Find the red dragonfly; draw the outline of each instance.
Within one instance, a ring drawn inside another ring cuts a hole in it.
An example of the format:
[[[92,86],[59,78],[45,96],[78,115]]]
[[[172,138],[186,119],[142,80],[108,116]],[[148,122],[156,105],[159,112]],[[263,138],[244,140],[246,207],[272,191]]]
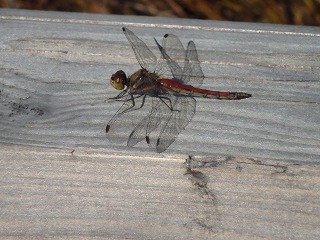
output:
[[[126,28],[122,28],[124,34],[128,40],[133,50],[141,68],[130,76],[128,78],[124,71],[120,70],[111,76],[110,82],[115,89],[119,90],[123,90],[119,95],[110,99],[123,102],[122,106],[111,119],[106,127],[107,136],[113,137],[112,141],[127,139],[127,146],[134,146],[143,139],[159,153],[165,151],[174,141],[177,136],[187,125],[191,120],[195,113],[196,109],[196,101],[194,97],[200,97],[224,100],[237,100],[251,97],[251,94],[240,92],[226,92],[214,91],[197,88],[202,84],[204,77],[198,58],[197,50],[193,41],[188,42],[186,51],[180,40],[175,35],[169,34],[164,35],[163,40],[161,45],[154,39],[161,53],[161,57],[158,59],[142,40],[137,37],[134,33]],[[165,72],[165,70],[172,79],[162,77],[159,72]],[[121,136],[123,131],[129,133],[125,137]],[[137,121],[134,125],[130,117]]]

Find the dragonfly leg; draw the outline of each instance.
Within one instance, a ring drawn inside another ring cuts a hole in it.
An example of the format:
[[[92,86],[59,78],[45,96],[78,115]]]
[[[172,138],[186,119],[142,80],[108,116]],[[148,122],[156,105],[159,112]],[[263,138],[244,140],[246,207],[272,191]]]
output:
[[[109,100],[115,100],[123,98],[128,91],[128,88],[126,89],[121,92],[115,97],[109,98]]]
[[[122,102],[133,101],[130,99],[112,99],[112,100],[120,102]],[[139,95],[137,96],[138,95],[134,96],[134,99],[136,99],[143,96],[144,95]]]
[[[118,94],[117,96],[109,98],[105,100],[104,101],[104,102],[117,101],[121,101],[123,100],[119,100],[124,97],[125,97],[125,96],[128,91],[128,89],[125,89],[125,90]]]
[[[171,99],[167,97],[159,96],[160,100],[172,111],[178,111],[180,110],[176,110],[173,108]],[[166,99],[169,103],[169,104],[165,101]]]
[[[128,99],[132,101],[132,105],[128,108],[123,111],[122,114],[125,113],[136,110],[140,109],[144,106],[145,102],[146,95],[140,95],[136,97],[135,98],[131,92],[130,94],[131,98],[130,99]],[[140,105],[141,106],[136,107],[135,101],[134,99],[139,97],[143,97],[143,99]]]

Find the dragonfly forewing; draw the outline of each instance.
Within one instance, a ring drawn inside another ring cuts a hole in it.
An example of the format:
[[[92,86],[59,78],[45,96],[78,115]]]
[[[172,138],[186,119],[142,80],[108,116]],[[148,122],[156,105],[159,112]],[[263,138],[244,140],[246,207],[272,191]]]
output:
[[[135,97],[134,99],[128,94],[119,100],[124,102],[116,113],[111,119],[108,123],[106,129],[106,133],[108,138],[112,139],[112,141],[117,143],[121,143],[127,140],[129,135],[133,130],[138,123],[139,123],[140,119],[147,115],[150,110],[151,104],[149,104],[147,100],[147,96]]]
[[[157,63],[157,58],[153,53],[141,39],[136,36],[133,32],[128,29],[124,27],[123,26],[123,31],[130,44],[139,63],[141,67],[142,68],[146,69],[152,72],[156,69]]]

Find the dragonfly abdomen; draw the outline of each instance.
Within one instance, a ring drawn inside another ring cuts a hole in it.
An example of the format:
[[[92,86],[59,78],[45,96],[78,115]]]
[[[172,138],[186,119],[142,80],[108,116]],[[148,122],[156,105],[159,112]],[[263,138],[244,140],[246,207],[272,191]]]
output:
[[[192,90],[192,93],[190,93],[191,95],[196,96],[213,99],[224,100],[238,100],[251,97],[252,95],[247,93],[241,92],[228,92],[214,91],[202,89],[195,88],[197,89]]]
[[[247,93],[241,92],[227,92],[215,91],[198,88],[196,88],[190,85],[184,85],[168,79],[161,79],[161,84],[172,91],[183,95],[189,95],[195,97],[200,97],[213,99],[226,100],[238,100],[251,97],[252,95]]]

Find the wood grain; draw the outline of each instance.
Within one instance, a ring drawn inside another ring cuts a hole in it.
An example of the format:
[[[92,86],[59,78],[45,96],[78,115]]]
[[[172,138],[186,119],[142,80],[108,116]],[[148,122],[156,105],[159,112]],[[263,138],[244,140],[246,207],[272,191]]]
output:
[[[0,238],[14,238],[50,237],[131,239],[248,239],[318,239],[320,235],[320,182],[319,178],[320,132],[320,28],[276,25],[170,19],[164,18],[130,17],[0,9],[0,189]],[[253,94],[252,98],[239,101],[216,101],[208,99],[197,99],[197,112],[192,121],[163,154],[156,154],[143,142],[132,149],[106,138],[104,130],[108,121],[121,105],[104,101],[118,93],[108,84],[111,74],[120,69],[130,73],[139,68],[134,55],[121,30],[121,26],[127,26],[157,53],[153,37],[160,40],[165,33],[177,34],[185,45],[190,39],[195,42],[206,79],[202,87],[222,91],[244,91]],[[192,154],[189,165],[183,162]]]
[[[132,155],[85,149],[67,150],[8,145],[2,147],[1,168],[1,236],[70,236],[79,237],[102,236],[108,238],[161,239],[165,238],[174,239],[218,238],[225,239],[249,238],[254,239],[260,238],[315,239],[319,236],[320,212],[320,170],[319,166],[313,166],[275,162],[260,162],[254,159],[219,156],[196,158],[189,162],[190,170],[181,158]]]

